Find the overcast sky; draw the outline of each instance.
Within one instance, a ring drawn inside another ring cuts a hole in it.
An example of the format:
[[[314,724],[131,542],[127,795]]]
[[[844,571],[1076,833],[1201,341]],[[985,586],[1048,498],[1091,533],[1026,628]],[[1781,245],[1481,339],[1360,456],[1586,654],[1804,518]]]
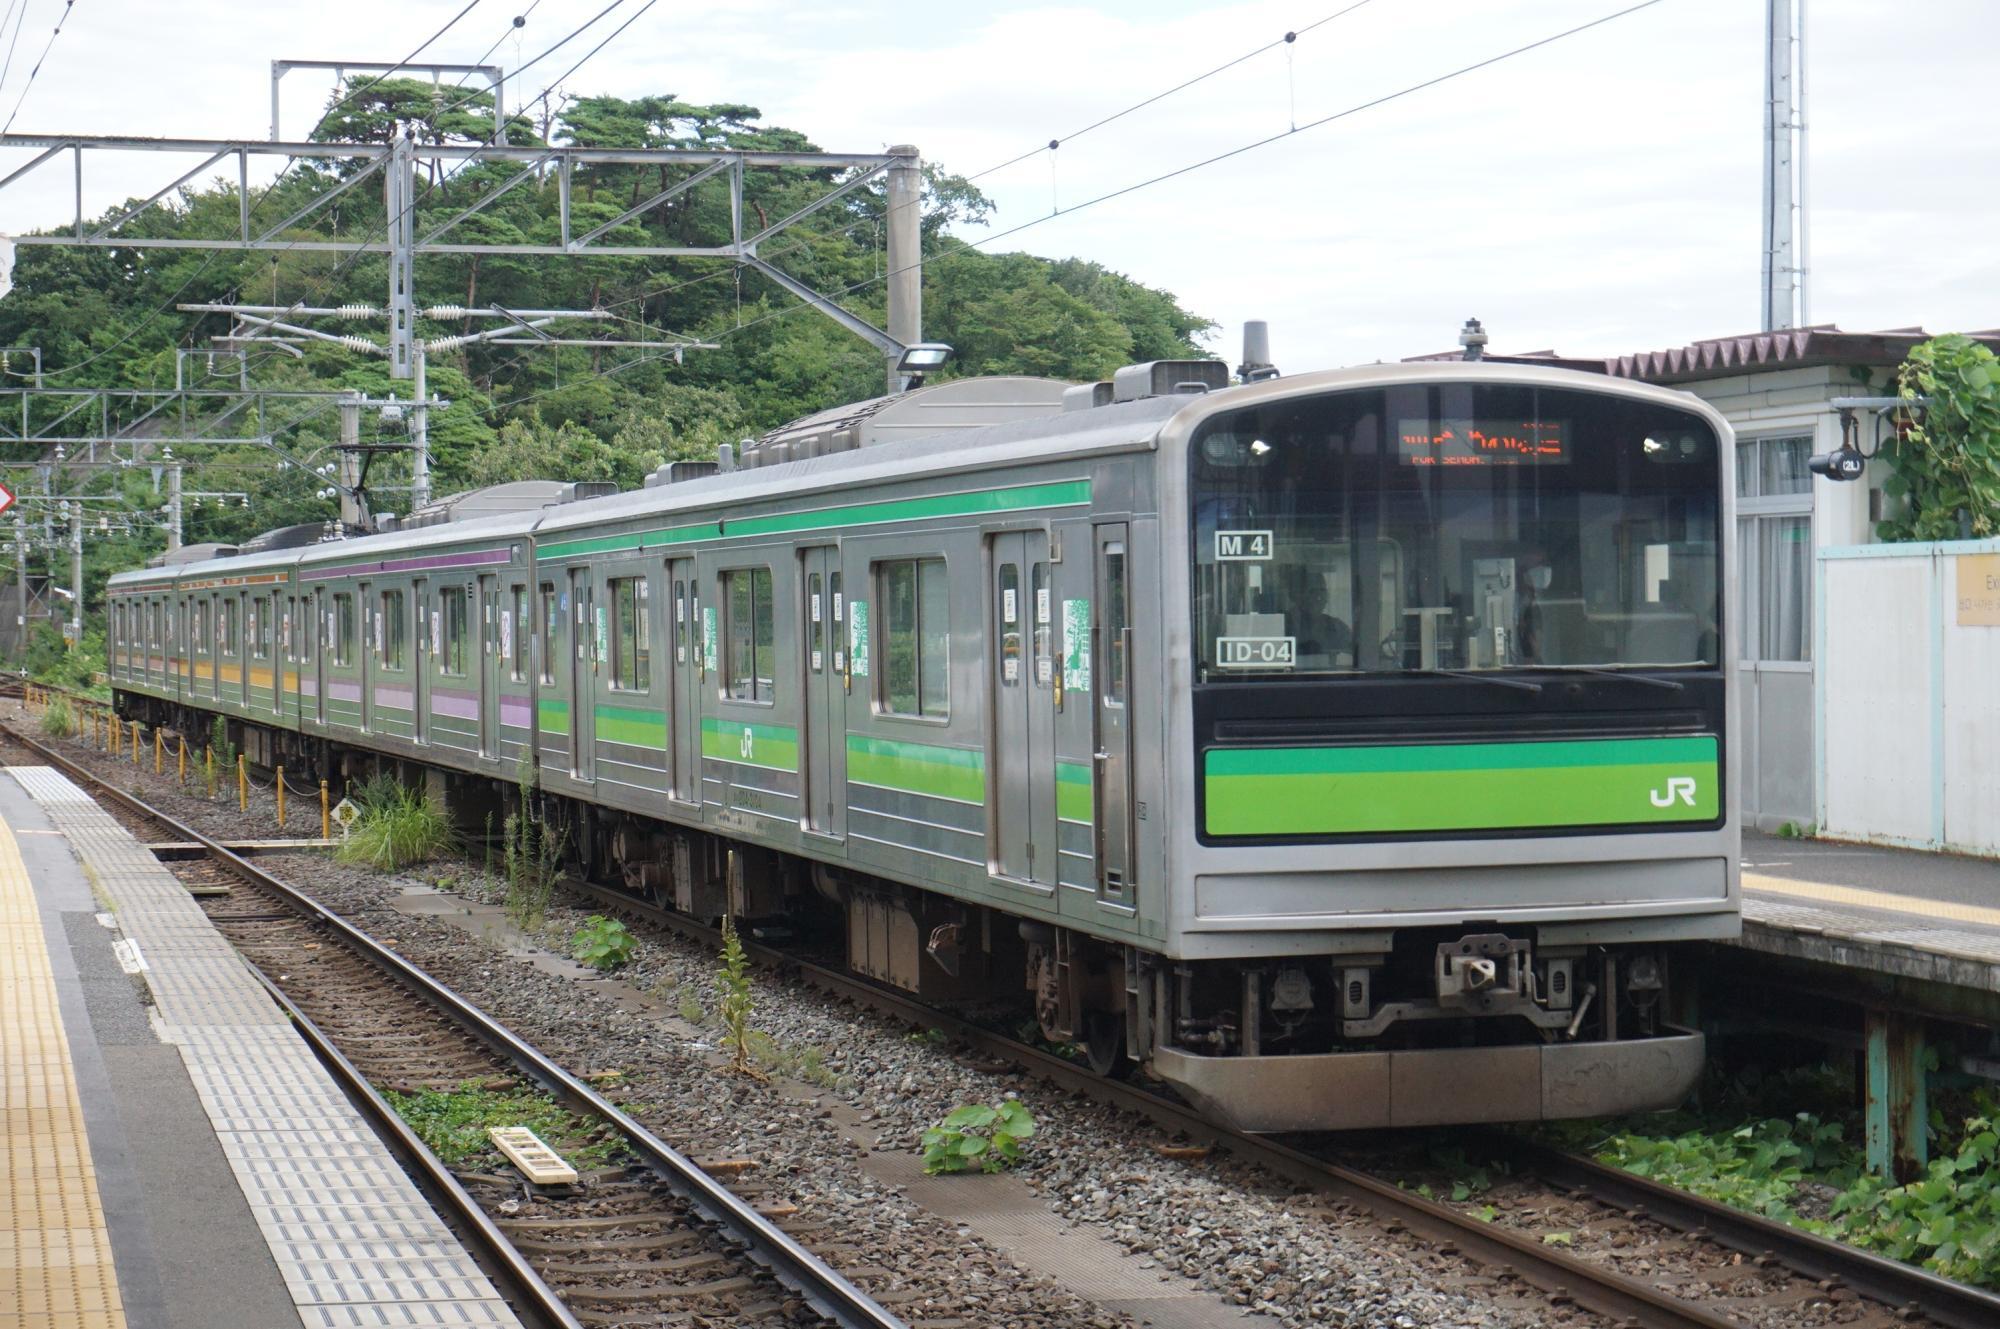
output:
[[[1665,0],[1587,32],[1128,195],[1039,223],[993,246],[1088,257],[1176,295],[1221,326],[1213,348],[1234,358],[1242,319],[1269,318],[1280,366],[1297,371],[1450,348],[1465,316],[1482,317],[1498,349],[1620,354],[1757,329],[1763,5],[1756,0]],[[830,150],[869,151],[906,141],[955,172],[976,173],[1343,9],[1351,0],[1226,3],[1150,0],[1051,5],[720,1],[658,4],[565,84],[566,91],[746,102]],[[1909,325],[1963,331],[1999,325],[2000,142],[1988,114],[2000,20],[1993,0],[1809,0],[1811,320],[1859,330]],[[28,12],[0,97],[16,131],[260,138],[268,132],[270,59],[397,59],[437,30],[466,0],[236,1],[77,0],[31,89],[25,78],[62,7],[60,0],[14,0]],[[997,201],[996,231],[1351,107],[1625,7],[1631,0],[1375,0],[1187,90],[980,181]],[[513,69],[604,6],[607,0],[541,0],[493,57]],[[0,192],[0,231],[66,221],[71,183],[63,166]],[[493,44],[531,0],[482,0],[426,55],[469,62]],[[184,168],[159,158],[147,178],[104,170],[87,182],[86,212],[165,183]],[[298,73],[286,82],[286,135],[302,136],[330,85]],[[536,94],[588,47],[580,41],[526,72],[513,97]],[[600,34],[645,2],[626,0]],[[27,158],[0,152],[5,171]]]

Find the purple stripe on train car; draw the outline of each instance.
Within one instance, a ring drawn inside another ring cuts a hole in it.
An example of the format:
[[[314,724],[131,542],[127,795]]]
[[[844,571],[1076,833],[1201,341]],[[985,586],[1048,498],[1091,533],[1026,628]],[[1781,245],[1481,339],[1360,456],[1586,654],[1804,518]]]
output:
[[[301,677],[300,682],[300,691],[302,695],[317,697],[317,679]]]
[[[512,558],[509,550],[489,550],[430,557],[376,561],[313,571],[302,575],[303,581],[315,581],[374,573],[386,573],[481,566],[507,563]]]
[[[458,690],[433,689],[431,696],[431,708],[434,714],[476,722],[479,718],[479,696],[474,692]]]
[[[361,700],[361,689],[359,684],[337,680],[332,680],[328,682],[327,697],[332,700],[352,702],[358,704]]]
[[[374,694],[375,703],[379,706],[388,706],[407,711],[414,709],[414,692],[411,688],[377,685]]]
[[[501,721],[503,725],[526,729],[531,727],[533,722],[533,709],[529,699],[503,696],[500,700]]]

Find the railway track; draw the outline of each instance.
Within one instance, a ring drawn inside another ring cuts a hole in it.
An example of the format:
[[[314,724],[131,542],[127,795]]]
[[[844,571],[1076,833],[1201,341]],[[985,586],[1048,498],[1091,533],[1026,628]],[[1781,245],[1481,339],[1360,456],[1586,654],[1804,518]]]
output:
[[[764,1326],[831,1324],[848,1329],[903,1329],[903,1323],[716,1178],[668,1146],[593,1089],[407,960],[273,875],[61,754],[2,725],[0,734],[87,785],[101,801],[204,851],[207,860],[187,865],[200,878],[231,877],[230,895],[202,897],[207,910],[383,1130],[422,1171],[424,1183],[454,1211],[466,1236],[543,1323],[569,1328],[703,1321]],[[494,1093],[542,1092],[587,1124],[587,1142],[606,1155],[604,1165],[582,1171],[575,1186],[535,1186],[516,1176],[447,1167],[411,1133],[380,1092],[458,1091],[469,1084]]]
[[[757,962],[800,974],[816,987],[888,1015],[944,1032],[985,1057],[1006,1060],[1048,1081],[1148,1119],[1165,1131],[1214,1144],[1290,1180],[1305,1183],[1348,1208],[1364,1211],[1393,1233],[1410,1235],[1445,1255],[1459,1255],[1538,1289],[1558,1304],[1570,1303],[1620,1324],[1740,1329],[1767,1321],[1746,1313],[1745,1300],[1795,1308],[1810,1302],[1866,1302],[1813,1318],[1779,1318],[1785,1324],[1933,1324],[1961,1329],[2000,1324],[2000,1297],[1583,1159],[1494,1132],[1477,1136],[1480,1145],[1564,1194],[1587,1200],[1607,1228],[1671,1230],[1698,1267],[1677,1285],[1709,1284],[1709,1295],[1692,1298],[1619,1269],[1620,1258],[1592,1259],[1547,1243],[1537,1231],[1486,1221],[1330,1157],[1319,1144],[1236,1134],[1210,1123],[1185,1106],[1135,1085],[1105,1080],[1077,1064],[790,952],[745,942]],[[564,884],[600,906],[714,946],[720,941],[715,930],[605,887],[570,880]],[[10,735],[139,814],[168,824],[175,840],[206,840],[38,744]],[[558,1279],[584,1264],[530,1235],[524,1244],[541,1255],[554,1255]],[[254,881],[264,873],[223,850],[209,860],[239,879]],[[317,929],[354,931],[307,901]],[[564,1099],[567,1077],[553,1083],[531,1072],[529,1077]]]
[[[757,963],[800,975],[815,987],[895,1018],[942,1031],[984,1058],[1004,1059],[1051,1083],[1151,1120],[1164,1131],[1209,1143],[1360,1209],[1447,1252],[1455,1251],[1616,1321],[1640,1325],[1746,1326],[1762,1321],[1742,1318],[1744,1295],[1724,1292],[1696,1301],[1613,1267],[1618,1260],[1594,1260],[1542,1241],[1542,1233],[1490,1222],[1335,1159],[1325,1144],[1240,1134],[1210,1122],[1185,1105],[1135,1084],[1102,1078],[1084,1066],[834,968],[746,939],[745,946]],[[1685,1249],[1702,1264],[1682,1284],[1755,1284],[1750,1297],[1781,1308],[1816,1298],[1830,1303],[1824,1323],[1928,1324],[1958,1329],[1987,1329],[2000,1324],[2000,1296],[1598,1163],[1495,1130],[1475,1134],[1478,1145],[1564,1194],[1586,1200],[1606,1226],[1666,1229],[1687,1239]],[[586,897],[593,907],[619,911],[714,947],[718,931],[600,884],[565,880],[565,887]],[[1861,1316],[1842,1311],[1839,1303],[1857,1298],[1871,1304]]]

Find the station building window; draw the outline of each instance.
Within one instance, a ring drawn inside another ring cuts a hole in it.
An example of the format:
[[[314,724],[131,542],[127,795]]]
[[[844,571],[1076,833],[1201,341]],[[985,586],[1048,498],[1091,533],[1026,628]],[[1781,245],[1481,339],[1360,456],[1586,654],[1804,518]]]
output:
[[[768,703],[774,701],[775,665],[774,619],[771,571],[767,568],[751,568],[724,572],[722,579],[725,625],[724,695],[730,699]]]
[[[1741,635],[1743,658],[1761,662],[1810,662],[1812,642],[1811,576],[1813,559],[1812,478],[1806,464],[1815,444],[1811,433],[1738,440],[1737,471],[1740,601],[1744,618]]]
[[[939,719],[949,716],[949,627],[950,593],[945,562],[940,558],[877,563],[875,570],[881,614],[882,708],[891,715]]]

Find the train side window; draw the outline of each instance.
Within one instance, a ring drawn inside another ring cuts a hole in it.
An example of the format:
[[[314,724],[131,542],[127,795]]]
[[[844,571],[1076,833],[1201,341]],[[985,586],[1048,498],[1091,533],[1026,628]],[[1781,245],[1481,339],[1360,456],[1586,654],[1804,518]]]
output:
[[[466,674],[467,599],[464,587],[446,587],[441,592],[442,626],[442,647],[439,664],[442,674],[462,677]]]
[[[1001,565],[998,578],[999,608],[1002,627],[1000,645],[1000,681],[1004,688],[1015,688],[1020,682],[1022,648],[1020,578],[1018,564],[1009,562]]]
[[[724,665],[725,695],[731,699],[769,703],[774,700],[775,650],[771,571],[767,567],[728,571],[723,574],[725,660]]]
[[[562,615],[555,585],[544,581],[539,588],[544,644],[539,679],[542,686],[552,686],[556,683],[555,662],[559,654],[558,646],[562,625]]]
[[[337,593],[335,597],[334,628],[332,644],[334,665],[344,668],[352,665],[354,661],[353,653],[356,627],[354,596],[350,593]]]
[[[926,559],[876,564],[878,602],[883,607],[880,654],[883,663],[881,703],[885,713],[916,718],[942,719],[949,715],[949,586],[943,559]]]
[[[650,601],[648,580],[642,577],[612,579],[608,585],[613,603],[612,624],[612,686],[615,690],[644,692],[650,690]]]
[[[402,670],[405,666],[405,654],[407,629],[404,592],[400,590],[386,590],[381,593],[380,660],[385,669]]]

